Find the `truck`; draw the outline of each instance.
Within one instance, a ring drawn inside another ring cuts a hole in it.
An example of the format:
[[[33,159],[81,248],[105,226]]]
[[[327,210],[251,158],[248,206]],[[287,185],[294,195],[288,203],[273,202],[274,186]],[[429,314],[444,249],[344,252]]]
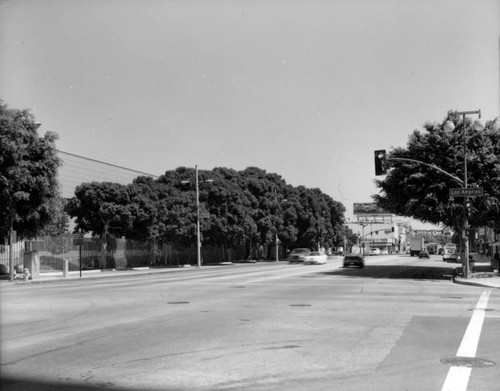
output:
[[[433,243],[433,242],[431,243],[427,243],[426,246],[427,250],[429,253],[430,254],[437,254],[438,250],[438,248],[437,243]]]
[[[415,237],[411,237],[410,240],[410,256],[418,256],[420,252],[421,251],[425,250],[424,239],[423,237],[417,237],[419,236]]]

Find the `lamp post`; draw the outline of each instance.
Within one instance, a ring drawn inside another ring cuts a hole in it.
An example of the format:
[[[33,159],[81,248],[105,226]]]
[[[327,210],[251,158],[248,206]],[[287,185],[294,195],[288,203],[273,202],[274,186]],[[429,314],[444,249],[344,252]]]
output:
[[[484,123],[480,120],[481,116],[481,110],[476,111],[470,111],[456,112],[457,115],[462,115],[463,138],[464,160],[464,188],[468,189],[467,153],[467,144],[466,121],[466,115],[473,114],[477,114],[479,118],[474,121],[473,127],[475,131],[482,131],[485,127]],[[462,232],[462,239],[464,239],[464,256],[465,260],[464,267],[464,277],[469,278],[469,247],[467,206],[469,197],[465,195],[463,205],[464,214]],[[451,120],[447,120],[443,125],[443,129],[447,132],[451,132],[455,129],[455,125]],[[451,111],[447,114],[450,115]]]
[[[197,264],[198,268],[201,268],[201,244],[200,221],[200,213],[199,190],[199,185],[198,168],[195,164],[195,179],[196,197],[196,201],[197,223]],[[213,179],[208,179],[203,182],[212,183]],[[187,180],[185,180],[180,183],[187,184],[191,182]]]

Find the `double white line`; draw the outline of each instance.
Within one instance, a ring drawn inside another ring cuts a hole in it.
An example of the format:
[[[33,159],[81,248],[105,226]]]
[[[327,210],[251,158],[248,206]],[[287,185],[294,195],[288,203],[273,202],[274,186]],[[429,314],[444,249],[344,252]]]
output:
[[[475,357],[478,345],[487,307],[488,300],[492,289],[487,290],[483,291],[473,311],[473,313],[456,355],[458,357],[474,358]],[[472,369],[472,367],[452,366],[449,371],[441,391],[466,391]]]

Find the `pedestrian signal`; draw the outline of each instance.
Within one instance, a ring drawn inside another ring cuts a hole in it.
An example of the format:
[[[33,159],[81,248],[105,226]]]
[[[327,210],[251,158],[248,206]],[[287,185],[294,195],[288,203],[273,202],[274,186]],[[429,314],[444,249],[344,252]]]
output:
[[[378,175],[383,175],[387,173],[387,169],[386,162],[387,164],[386,155],[386,151],[384,150],[376,150],[378,151],[374,151],[375,165],[375,173],[378,177]]]

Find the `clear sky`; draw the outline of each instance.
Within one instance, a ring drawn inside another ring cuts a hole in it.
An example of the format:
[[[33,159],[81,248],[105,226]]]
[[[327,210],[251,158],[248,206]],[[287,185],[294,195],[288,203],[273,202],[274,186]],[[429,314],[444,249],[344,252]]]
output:
[[[441,121],[449,110],[481,110],[486,121],[499,116],[500,5],[498,0],[301,0],[84,0],[0,1],[0,98],[12,108],[30,108],[42,126],[40,130],[58,132],[60,149],[158,175],[181,166],[205,168],[226,167],[241,170],[252,165],[281,175],[289,184],[317,187],[345,205],[349,218],[354,202],[369,202],[376,191],[372,151],[406,145],[408,135],[427,121]]]

